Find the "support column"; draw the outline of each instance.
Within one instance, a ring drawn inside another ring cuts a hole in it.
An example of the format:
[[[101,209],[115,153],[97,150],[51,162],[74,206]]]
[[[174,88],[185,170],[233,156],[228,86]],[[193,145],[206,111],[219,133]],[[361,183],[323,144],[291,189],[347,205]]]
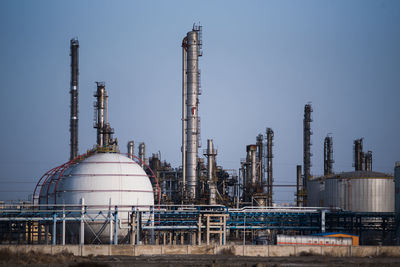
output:
[[[114,219],[114,245],[118,245],[118,206],[115,206]]]
[[[56,245],[56,233],[57,235],[56,230],[57,215],[54,211],[53,218],[53,225],[52,240],[52,245]]]
[[[65,234],[66,236],[66,228],[65,213],[65,207],[63,208],[62,223],[62,244],[64,247],[66,242],[65,238],[66,240]]]
[[[132,210],[131,217],[131,245],[135,245],[135,226],[136,228],[135,220],[136,220],[134,212]]]
[[[81,210],[80,227],[80,239],[79,243],[80,245],[84,245],[84,215],[85,211],[84,202],[84,198],[81,198]]]
[[[198,225],[198,245],[201,245],[201,229],[202,225],[201,220],[201,215],[199,212]],[[208,245],[208,242],[207,243]]]

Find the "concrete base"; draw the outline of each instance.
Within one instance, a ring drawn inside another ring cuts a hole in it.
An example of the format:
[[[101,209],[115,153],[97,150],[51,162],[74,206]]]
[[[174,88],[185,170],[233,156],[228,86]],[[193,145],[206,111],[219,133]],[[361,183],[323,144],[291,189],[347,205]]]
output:
[[[400,246],[359,246],[350,247],[306,246],[276,246],[272,245],[266,246],[255,246],[251,245],[245,246],[238,245],[216,246],[209,246],[203,245],[199,246],[187,245],[173,245],[169,246],[153,245],[138,245],[134,246],[130,245],[86,245],[82,246],[76,245],[58,245],[54,246],[44,245],[0,245],[0,249],[9,249],[13,252],[25,253],[32,251],[50,254],[55,254],[63,252],[71,253],[76,256],[102,255],[107,256],[121,255],[128,256],[153,255],[227,255],[261,257],[283,257],[309,255],[315,255],[341,257],[354,257],[383,256],[400,257]]]

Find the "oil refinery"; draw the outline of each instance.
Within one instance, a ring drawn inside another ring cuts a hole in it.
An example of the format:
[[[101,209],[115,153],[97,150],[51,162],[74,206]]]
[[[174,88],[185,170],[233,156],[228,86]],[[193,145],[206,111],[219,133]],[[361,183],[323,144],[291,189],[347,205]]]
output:
[[[70,41],[71,78],[70,83],[70,159],[59,166],[49,166],[50,170],[39,176],[30,203],[4,204],[0,207],[0,244],[115,244],[150,245],[253,244],[294,244],[301,242],[312,246],[315,238],[315,244],[353,246],[355,235],[360,245],[394,245],[400,243],[400,204],[400,162],[395,163],[395,175],[373,171],[372,151],[363,152],[363,138],[354,140],[354,171],[334,172],[333,136],[329,134],[321,144],[324,148],[324,174],[320,176],[312,175],[312,106],[309,102],[304,107],[303,130],[303,165],[297,165],[293,172],[292,185],[275,184],[274,175],[274,138],[280,134],[268,125],[260,125],[266,132],[255,133],[254,143],[242,145],[244,158],[238,160],[240,167],[237,171],[218,165],[218,156],[224,152],[219,150],[211,137],[202,146],[200,112],[201,80],[199,64],[203,51],[202,26],[196,24],[182,39],[182,106],[181,121],[181,163],[178,167],[162,160],[159,153],[146,156],[146,144],[132,140],[125,144],[119,144],[108,117],[109,96],[105,82],[96,81],[95,102],[95,121],[93,127],[96,131],[95,145],[87,149],[86,153],[79,154],[78,126],[79,112],[89,112],[87,107],[78,109],[79,83],[79,41],[75,38]],[[291,207],[277,205],[274,201],[274,189],[286,186],[297,188]],[[338,233],[348,236],[339,240],[328,233]]]

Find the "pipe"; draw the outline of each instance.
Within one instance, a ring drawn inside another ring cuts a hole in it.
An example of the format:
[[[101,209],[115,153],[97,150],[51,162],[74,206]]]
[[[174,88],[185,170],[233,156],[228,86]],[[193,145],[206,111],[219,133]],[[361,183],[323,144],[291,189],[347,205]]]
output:
[[[79,86],[78,82],[79,70],[79,42],[76,38],[70,39],[71,70],[70,93],[71,97],[70,112],[70,161],[78,156],[78,90]]]
[[[273,143],[274,132],[271,128],[267,128],[266,132],[267,136],[267,189],[268,187],[267,194],[267,206],[272,206],[273,186],[273,170],[272,161],[273,155],[272,151]]]
[[[133,157],[134,155],[134,141],[129,141],[127,145],[127,147],[128,157],[132,159],[135,157]]]
[[[189,199],[194,200],[196,199],[197,185],[197,173],[198,151],[198,135],[200,134],[198,130],[198,110],[199,74],[198,59],[201,54],[200,50],[201,42],[200,36],[201,34],[201,27],[194,26],[192,31],[187,33],[187,46],[186,59],[187,63],[186,68],[186,82],[187,86],[186,105],[187,122],[186,123],[187,127],[186,136],[186,178],[187,187],[186,189]]]
[[[187,121],[187,115],[186,104],[187,100],[186,83],[186,75],[187,41],[187,37],[184,37],[183,41],[182,42],[182,190],[181,195],[182,193],[182,199],[186,198],[185,197],[186,181],[186,149],[187,144],[186,143]]]

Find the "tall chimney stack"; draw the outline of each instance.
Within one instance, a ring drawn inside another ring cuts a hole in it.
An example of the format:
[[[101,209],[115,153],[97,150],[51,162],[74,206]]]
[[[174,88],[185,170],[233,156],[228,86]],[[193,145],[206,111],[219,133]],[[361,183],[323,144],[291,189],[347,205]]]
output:
[[[70,161],[78,156],[78,91],[79,61],[79,44],[78,39],[74,38],[70,40],[71,71],[70,92],[71,96],[70,111]]]

